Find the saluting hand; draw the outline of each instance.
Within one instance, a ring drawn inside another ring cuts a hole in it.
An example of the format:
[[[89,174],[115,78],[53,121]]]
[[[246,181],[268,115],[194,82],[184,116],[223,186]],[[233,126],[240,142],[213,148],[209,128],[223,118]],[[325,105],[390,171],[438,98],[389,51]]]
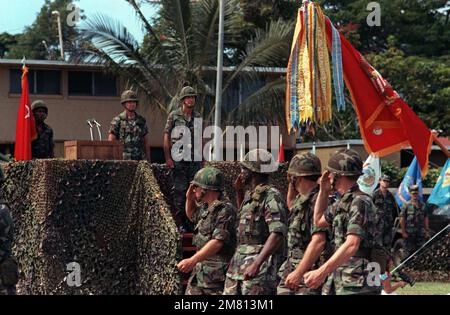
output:
[[[327,192],[331,191],[332,188],[330,180],[330,171],[326,170],[325,170],[320,178],[319,182],[321,190]]]
[[[245,183],[245,177],[244,173],[240,173],[236,179],[234,183],[234,188],[238,191],[242,191],[244,189]]]

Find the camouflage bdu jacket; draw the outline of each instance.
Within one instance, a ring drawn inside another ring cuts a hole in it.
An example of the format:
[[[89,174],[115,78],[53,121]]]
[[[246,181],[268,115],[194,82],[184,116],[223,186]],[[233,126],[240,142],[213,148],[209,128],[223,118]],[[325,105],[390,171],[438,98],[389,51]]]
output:
[[[121,141],[124,145],[123,156],[124,160],[142,160],[146,159],[144,144],[144,138],[148,133],[148,129],[145,118],[141,116],[136,113],[135,119],[128,120],[126,116],[126,112],[125,111],[113,118],[111,123],[109,132],[115,136],[117,140]]]
[[[319,190],[318,186],[307,195],[298,195],[293,204],[288,222],[289,224],[287,237],[288,255],[287,259],[282,265],[279,271],[279,275],[281,279],[280,285],[278,286],[277,293],[280,294],[290,294],[295,292],[283,285],[288,275],[295,270],[302,258],[307,247],[311,240],[313,234],[320,232],[327,232],[328,228],[319,228],[313,225],[313,217],[314,205],[316,201]],[[321,288],[315,289],[308,289],[305,285],[301,285],[298,290],[295,291],[296,294],[321,294]],[[313,268],[315,269],[319,266],[320,258]]]
[[[332,232],[334,236],[335,248],[335,252],[345,242],[347,235],[351,234],[359,236],[361,240],[359,248],[355,255],[351,257],[348,261],[335,270],[333,277],[335,287],[337,295],[358,294],[374,294],[381,293],[381,288],[368,283],[368,274],[367,265],[370,261],[371,249],[376,245],[382,246],[375,243],[375,208],[370,196],[360,191],[356,185],[341,196],[339,200],[326,210],[325,217],[327,222],[332,225]]]
[[[53,131],[51,127],[44,123],[42,123],[42,128],[38,129],[38,136],[36,140],[32,141],[31,145],[32,147],[32,157],[38,159],[51,158],[53,154],[54,143],[53,138]]]
[[[386,199],[383,195],[380,189],[376,189],[373,194],[372,199],[376,209],[375,221],[376,223],[376,244],[383,244],[384,248],[390,251],[392,245],[393,237],[393,227],[395,218],[398,214],[398,209],[396,201],[394,196],[388,190],[386,194]]]
[[[403,205],[400,216],[404,218],[406,232],[408,233],[410,237],[416,237],[420,239],[425,238],[425,219],[428,215],[426,207],[424,203],[418,202],[418,208],[411,202],[413,201],[409,201]]]
[[[227,274],[227,278],[234,280],[244,280],[244,273],[247,267],[253,263],[263,247],[270,234],[274,232],[282,234],[285,243],[287,228],[287,208],[279,191],[269,185],[258,185],[252,192],[247,191],[238,214],[237,239],[237,248],[231,261]],[[262,276],[265,281],[273,281],[274,289],[276,286],[277,269],[283,260],[282,254],[285,246],[261,265],[259,276],[255,280]]]
[[[192,220],[195,226],[193,243],[199,250],[211,240],[218,240],[223,241],[223,246],[217,254],[201,262],[196,265],[189,280],[189,286],[196,286],[202,288],[219,288],[223,289],[228,264],[234,252],[236,242],[235,237],[236,210],[232,204],[223,200],[218,200],[209,207],[207,205],[195,212]]]
[[[180,140],[183,136],[182,132],[179,136],[173,139],[171,135],[173,128],[181,126],[187,127],[190,130],[191,136],[190,138],[191,158],[193,162],[194,154],[194,119],[203,117],[198,112],[194,111],[192,112],[192,116],[189,118],[184,115],[181,108],[178,108],[170,113],[167,119],[166,125],[163,133],[168,133],[171,138],[172,145],[178,140]],[[201,151],[201,146],[202,144],[200,139],[199,148]],[[198,132],[202,133],[201,127]],[[202,152],[199,152],[201,157]]]

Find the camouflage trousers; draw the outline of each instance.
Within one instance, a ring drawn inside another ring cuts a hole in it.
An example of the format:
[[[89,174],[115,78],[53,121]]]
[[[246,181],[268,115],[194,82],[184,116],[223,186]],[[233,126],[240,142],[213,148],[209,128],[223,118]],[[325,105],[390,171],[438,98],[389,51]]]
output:
[[[322,295],[336,295],[336,292],[334,284],[333,274],[330,274],[325,281],[322,287]]]
[[[204,288],[197,286],[193,284],[188,284],[187,288],[186,289],[185,295],[222,295],[224,287],[210,288]]]
[[[425,237],[421,236],[422,235],[416,236],[418,235],[411,235],[413,236],[409,236],[406,240],[406,247],[408,251],[408,255],[412,254],[412,253],[425,243]]]
[[[225,287],[222,295],[276,295],[276,282],[268,279],[263,276],[258,277],[250,280],[237,280],[227,277],[225,281]]]
[[[280,269],[279,273],[281,280],[277,288],[277,295],[321,295],[322,287],[315,289],[308,288],[304,283],[302,279],[298,287],[294,290],[289,288],[285,286],[285,281],[288,275],[299,265],[300,259],[288,258],[283,264]]]
[[[172,193],[174,205],[176,209],[176,220],[178,225],[183,225],[186,227],[192,227],[190,222],[187,218],[185,212],[186,192],[197,171],[201,169],[201,162],[175,162],[173,171],[172,169],[172,174],[173,184]]]

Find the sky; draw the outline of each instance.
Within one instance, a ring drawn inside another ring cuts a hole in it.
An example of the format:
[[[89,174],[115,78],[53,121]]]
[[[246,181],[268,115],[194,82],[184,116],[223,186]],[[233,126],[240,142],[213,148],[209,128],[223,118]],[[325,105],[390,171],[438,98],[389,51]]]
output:
[[[124,0],[81,0],[74,3],[81,9],[84,10],[84,14],[88,20],[90,15],[92,16],[98,13],[104,14],[117,19],[132,33],[139,42],[143,40],[144,33],[134,11],[128,3]],[[31,25],[34,21],[38,13],[46,0],[0,0],[0,33],[7,32],[11,34],[21,33],[25,27]],[[146,17],[154,17],[157,7],[147,5],[142,8]]]

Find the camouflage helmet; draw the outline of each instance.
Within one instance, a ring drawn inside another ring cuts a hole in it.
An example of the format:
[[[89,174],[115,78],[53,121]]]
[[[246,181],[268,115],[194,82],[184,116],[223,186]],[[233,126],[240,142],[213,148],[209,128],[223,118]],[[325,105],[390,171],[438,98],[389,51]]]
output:
[[[298,176],[302,176],[321,175],[321,163],[318,157],[310,152],[305,154],[298,154],[293,157],[289,165],[287,173],[291,175]]]
[[[190,86],[186,86],[182,88],[180,92],[179,99],[182,100],[186,97],[191,96],[197,97],[197,93],[196,93],[195,89]]]
[[[138,102],[138,98],[136,93],[132,90],[125,90],[121,95],[121,104],[122,104],[129,101],[134,102]]]
[[[224,178],[223,174],[219,169],[212,167],[206,167],[201,169],[195,174],[194,178],[191,183],[204,189],[211,190],[222,191],[224,188]]]
[[[271,165],[274,161],[273,157],[271,153],[264,149],[255,149],[250,151],[245,155],[244,160],[240,162],[242,166],[248,169],[253,172],[258,173],[270,173],[276,171],[277,168],[273,169]]]
[[[390,176],[387,174],[383,174],[380,179],[383,181],[385,181],[390,182],[391,180]]]
[[[327,169],[331,172],[343,176],[356,176],[362,174],[363,163],[358,153],[351,149],[342,149],[335,152],[331,157],[328,163]]]
[[[45,102],[41,100],[37,100],[33,102],[31,106],[32,111],[37,110],[35,109],[41,108],[45,110],[46,114],[48,114],[48,108]]]
[[[412,185],[409,187],[409,191],[412,195],[412,193],[418,193],[419,191],[419,186],[417,185]]]

